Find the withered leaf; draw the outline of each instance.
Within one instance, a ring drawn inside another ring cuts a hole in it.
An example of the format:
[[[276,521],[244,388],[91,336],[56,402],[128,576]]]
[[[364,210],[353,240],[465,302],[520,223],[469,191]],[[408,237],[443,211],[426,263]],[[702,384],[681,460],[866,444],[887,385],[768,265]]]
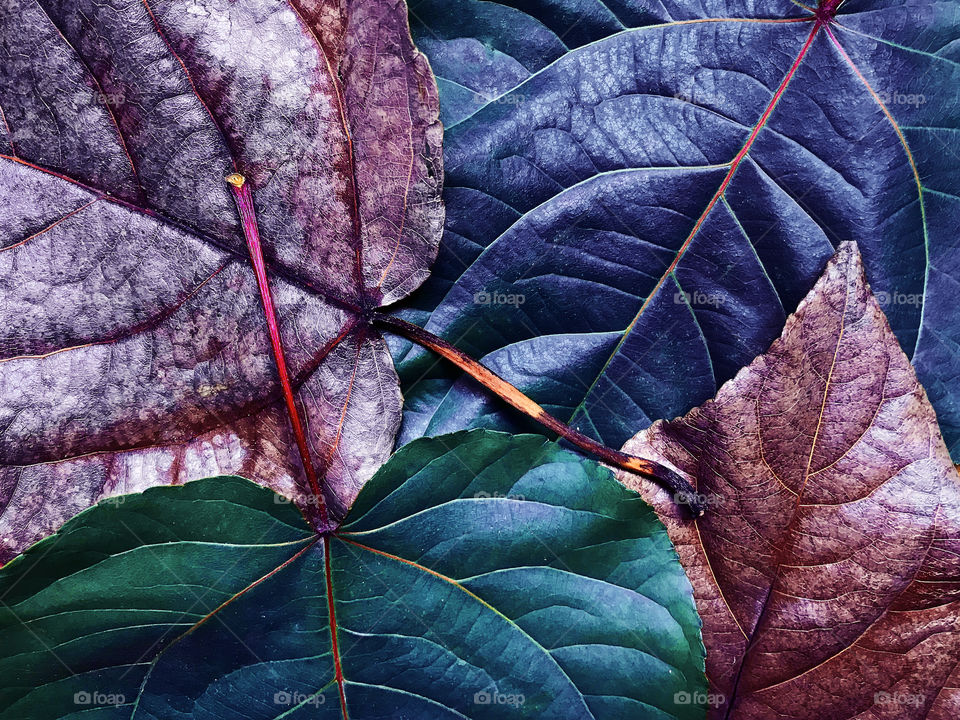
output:
[[[671,536],[694,587],[707,649],[707,674],[714,690],[713,718],[923,718],[949,720],[960,716],[960,481],[939,432],[934,411],[864,279],[859,253],[853,243],[844,244],[769,350],[722,387],[715,398],[676,421],[658,422],[628,442],[625,449],[657,458],[691,475],[710,510],[696,522],[684,519],[660,489],[626,474],[620,478],[654,503]]]

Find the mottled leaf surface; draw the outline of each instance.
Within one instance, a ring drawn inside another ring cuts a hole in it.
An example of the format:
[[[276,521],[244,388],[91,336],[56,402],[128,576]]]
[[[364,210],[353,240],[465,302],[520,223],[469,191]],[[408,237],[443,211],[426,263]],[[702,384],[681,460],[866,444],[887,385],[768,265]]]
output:
[[[817,24],[801,4],[787,0],[679,2],[560,0],[487,2],[434,0],[411,3],[412,28],[438,75],[444,117],[447,221],[440,255],[430,281],[412,299],[405,313],[482,360],[558,416],[611,445],[619,445],[653,420],[680,415],[714,395],[718,387],[770,345],[841,241],[857,241],[869,280],[935,407],[949,448],[960,452],[960,265],[956,229],[960,223],[960,54],[960,19],[955,2],[848,0],[830,23]],[[500,406],[418,349],[395,346],[406,399],[403,439],[474,426],[516,428]]]
[[[270,491],[237,477],[219,477],[107,500],[80,515],[0,571],[0,719],[15,720],[90,718],[263,720],[349,717],[354,720],[657,719],[702,717],[703,675],[703,648],[690,587],[662,525],[649,506],[595,462],[582,460],[541,438],[475,431],[416,442],[400,450],[363,488],[345,523],[333,536],[317,537],[295,508]]]
[[[0,562],[100,497],[224,473],[240,473],[288,494],[305,492],[304,472],[281,400],[257,286],[225,175],[240,171],[252,186],[281,332],[316,468],[326,479],[333,514],[341,513],[392,449],[401,400],[391,360],[381,337],[357,321],[360,310],[396,301],[424,281],[442,227],[440,141],[435,84],[427,62],[412,46],[403,3],[392,0],[142,0],[11,0],[0,7],[0,503]]]
[[[710,509],[695,523],[679,516],[669,497],[631,476],[620,478],[654,503],[671,536],[691,580],[704,626],[708,676],[715,692],[726,700],[713,708],[712,716],[756,720],[792,718],[881,718],[949,720],[960,716],[960,481],[937,427],[935,414],[865,279],[856,246],[846,242],[770,349],[721,388],[716,397],[679,420],[658,422],[626,444],[627,449],[661,459],[690,474]]]

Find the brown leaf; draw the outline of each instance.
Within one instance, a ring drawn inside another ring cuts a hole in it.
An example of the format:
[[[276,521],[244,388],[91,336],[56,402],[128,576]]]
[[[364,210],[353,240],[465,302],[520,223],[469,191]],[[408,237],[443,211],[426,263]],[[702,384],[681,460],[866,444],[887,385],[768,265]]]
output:
[[[710,508],[701,520],[687,520],[660,487],[623,473],[620,478],[652,502],[668,529],[694,587],[707,649],[707,674],[716,696],[709,713],[716,718],[924,718],[954,720],[960,715],[960,481],[938,430],[935,414],[866,283],[857,247],[845,242],[771,348],[721,388],[715,398],[676,421],[658,422],[626,443],[625,450],[665,462],[689,474]]]

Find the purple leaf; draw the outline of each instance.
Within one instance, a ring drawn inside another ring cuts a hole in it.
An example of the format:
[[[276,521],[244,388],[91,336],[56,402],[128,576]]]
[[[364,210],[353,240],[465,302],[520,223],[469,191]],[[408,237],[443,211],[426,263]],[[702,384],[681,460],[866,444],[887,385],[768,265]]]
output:
[[[403,4],[386,0],[226,0],[123,2],[9,0],[0,11],[0,197],[0,507],[1,561],[101,497],[223,473],[240,473],[287,494],[310,497],[281,393],[256,280],[225,175],[242,172],[252,189],[281,339],[304,425],[309,458],[326,482],[326,501],[338,517],[392,449],[402,399],[383,339],[363,319],[368,311],[406,296],[426,278],[442,226],[440,132],[435,85],[428,64],[411,44]]]

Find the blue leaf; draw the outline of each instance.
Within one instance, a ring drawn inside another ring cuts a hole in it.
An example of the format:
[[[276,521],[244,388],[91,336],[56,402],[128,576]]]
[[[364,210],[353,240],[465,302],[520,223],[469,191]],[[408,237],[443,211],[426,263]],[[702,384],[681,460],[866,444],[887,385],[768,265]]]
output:
[[[428,0],[411,6],[412,27],[441,81],[441,100],[448,123],[445,140],[447,225],[443,245],[430,282],[398,312],[481,358],[537,401],[607,444],[617,446],[654,419],[680,415],[714,394],[717,387],[767,348],[842,240],[858,242],[874,292],[934,404],[948,445],[960,459],[960,263],[956,236],[960,214],[960,18],[951,2],[850,0],[831,21],[819,23],[798,2],[641,3],[635,0],[514,0],[501,4],[461,0],[454,5]],[[465,427],[517,427],[509,411],[478,398],[474,388],[421,350],[398,342],[394,347],[407,401],[402,439]],[[596,334],[604,338],[610,353],[598,363],[596,344],[569,341]]]

